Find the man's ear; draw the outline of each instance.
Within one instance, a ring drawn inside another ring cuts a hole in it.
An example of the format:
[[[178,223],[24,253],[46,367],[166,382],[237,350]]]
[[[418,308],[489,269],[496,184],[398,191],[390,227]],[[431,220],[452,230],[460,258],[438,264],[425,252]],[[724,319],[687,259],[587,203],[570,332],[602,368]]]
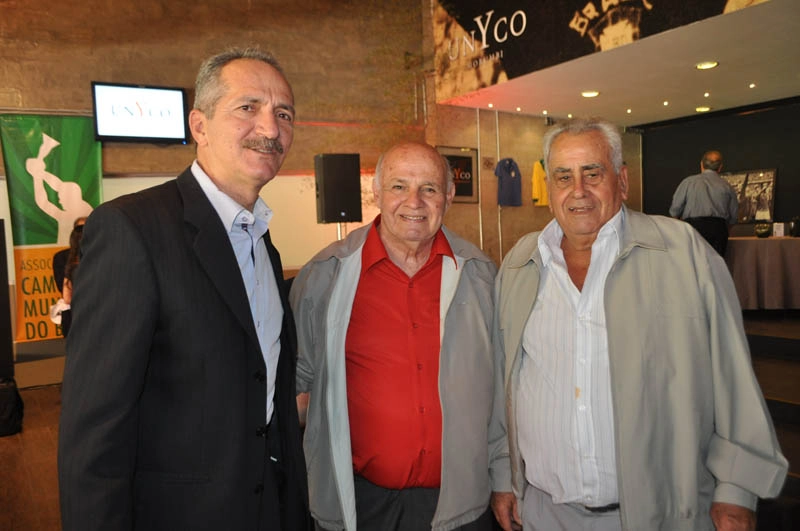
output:
[[[628,200],[628,175],[626,166],[622,166],[618,178],[618,182],[621,194],[622,200]]]
[[[445,213],[452,204],[455,196],[456,188],[455,183],[450,183],[449,190],[448,188],[446,194]]]
[[[193,139],[198,146],[204,146],[207,142],[206,136],[207,134],[207,119],[204,113],[197,109],[192,109],[189,115],[189,126]]]
[[[373,198],[375,202],[375,203],[379,208],[381,204],[381,191],[378,186],[377,180],[373,177],[372,184]]]

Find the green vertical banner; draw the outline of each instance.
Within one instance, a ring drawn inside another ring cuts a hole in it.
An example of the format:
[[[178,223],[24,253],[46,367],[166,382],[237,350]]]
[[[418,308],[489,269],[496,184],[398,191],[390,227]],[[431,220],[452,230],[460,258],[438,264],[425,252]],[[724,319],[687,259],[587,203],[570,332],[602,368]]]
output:
[[[101,179],[102,175],[101,144],[95,141],[92,120],[87,117],[12,115],[0,115],[0,139],[2,143],[12,227],[16,281],[16,342],[22,342],[58,338],[61,334],[60,327],[49,320],[49,308],[61,297],[52,276],[52,258],[54,253],[69,245],[69,237],[75,219],[88,215],[102,200]]]

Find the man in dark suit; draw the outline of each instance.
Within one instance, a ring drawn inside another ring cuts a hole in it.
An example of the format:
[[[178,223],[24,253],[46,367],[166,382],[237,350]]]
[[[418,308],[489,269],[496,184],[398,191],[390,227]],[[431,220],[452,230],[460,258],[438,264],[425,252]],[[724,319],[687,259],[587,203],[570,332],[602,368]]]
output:
[[[83,255],[73,297],[73,326],[67,342],[59,442],[59,477],[63,531],[114,530],[299,530],[308,528],[307,492],[295,396],[296,338],[279,256],[267,233],[271,212],[258,194],[278,171],[293,140],[293,91],[272,56],[255,49],[226,51],[205,61],[198,74],[195,103],[188,122],[197,146],[197,160],[174,181],[100,205],[87,221],[82,244]]]

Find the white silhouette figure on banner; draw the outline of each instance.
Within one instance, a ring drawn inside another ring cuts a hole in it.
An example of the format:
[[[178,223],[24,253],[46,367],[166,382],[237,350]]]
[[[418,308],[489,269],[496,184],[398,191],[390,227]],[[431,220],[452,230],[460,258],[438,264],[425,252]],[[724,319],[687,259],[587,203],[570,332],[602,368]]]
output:
[[[58,222],[58,235],[56,243],[60,245],[67,245],[73,227],[74,219],[87,216],[93,211],[91,205],[83,200],[81,187],[76,183],[63,181],[58,177],[46,170],[45,158],[60,142],[43,133],[43,139],[37,158],[30,158],[26,160],[26,169],[33,178],[34,198],[39,208]],[[61,207],[50,202],[44,185],[45,183],[56,191]]]

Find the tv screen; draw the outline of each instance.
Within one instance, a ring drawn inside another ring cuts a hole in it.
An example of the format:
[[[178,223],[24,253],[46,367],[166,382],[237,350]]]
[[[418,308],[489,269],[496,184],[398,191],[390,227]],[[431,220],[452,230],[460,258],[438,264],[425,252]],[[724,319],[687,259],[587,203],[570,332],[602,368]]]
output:
[[[187,143],[188,137],[186,94],[183,88],[134,85],[92,81],[92,91],[95,133],[96,140],[101,141],[159,143]]]

